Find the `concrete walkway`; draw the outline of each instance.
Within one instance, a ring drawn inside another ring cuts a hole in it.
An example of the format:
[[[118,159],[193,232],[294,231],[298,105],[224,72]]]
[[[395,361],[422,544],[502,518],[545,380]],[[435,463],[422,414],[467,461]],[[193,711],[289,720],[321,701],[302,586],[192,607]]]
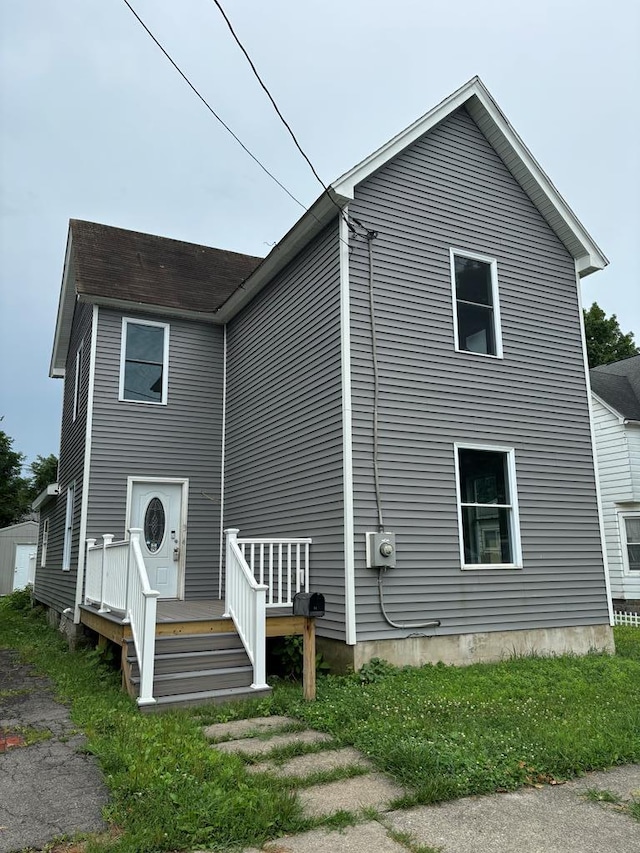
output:
[[[264,772],[295,780],[304,815],[311,817],[326,816],[342,810],[355,814],[362,822],[341,831],[320,829],[266,843],[261,853],[403,853],[417,849],[442,853],[610,853],[640,853],[640,822],[629,815],[625,806],[640,799],[640,764],[594,773],[562,785],[523,789],[512,793],[465,798],[441,804],[394,811],[388,807],[404,791],[383,774],[375,772],[369,761],[353,749],[338,748],[326,735],[310,730],[300,731],[296,721],[282,716],[210,726],[204,730],[216,748],[242,755],[256,763],[249,765],[250,772]],[[299,743],[316,751],[282,761],[274,760],[270,752]],[[320,773],[339,775],[347,768],[360,775],[317,783]],[[601,800],[594,799],[596,791],[606,792]],[[378,813],[377,820],[370,820],[371,809]],[[244,853],[260,853],[256,848],[248,848]]]
[[[95,760],[82,752],[84,738],[73,729],[67,708],[54,700],[52,686],[48,679],[35,676],[31,667],[19,663],[17,655],[10,650],[0,650],[0,853],[5,853],[44,846],[60,835],[72,835],[78,832],[98,832],[105,828],[101,815],[102,806],[107,803],[107,793]],[[29,745],[24,745],[34,738],[43,738]]]

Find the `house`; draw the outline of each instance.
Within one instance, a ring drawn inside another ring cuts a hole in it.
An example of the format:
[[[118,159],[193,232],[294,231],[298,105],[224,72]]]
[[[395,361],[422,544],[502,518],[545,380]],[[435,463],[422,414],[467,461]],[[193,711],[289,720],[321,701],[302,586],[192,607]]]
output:
[[[0,595],[5,595],[17,589],[21,589],[33,582],[34,560],[30,559],[35,555],[38,532],[38,523],[33,520],[29,520],[0,529]]]
[[[65,379],[58,494],[40,509],[50,524],[46,562],[40,559],[34,594],[40,601],[101,633],[105,621],[136,597],[137,622],[171,618],[177,608],[226,600],[219,617],[231,615],[254,667],[254,688],[264,686],[263,669],[256,675],[267,608],[290,602],[292,591],[309,585],[325,595],[325,616],[317,620],[318,644],[332,664],[357,668],[375,655],[397,663],[478,661],[520,652],[560,653],[613,648],[595,477],[579,281],[608,262],[547,177],[479,79],[475,78],[331,185],[264,260],[75,220],[70,227],[50,375]],[[120,605],[103,601],[107,584]]]
[[[599,480],[602,499],[605,538],[613,602],[617,608],[640,612],[640,354],[617,362],[596,367],[590,371]]]

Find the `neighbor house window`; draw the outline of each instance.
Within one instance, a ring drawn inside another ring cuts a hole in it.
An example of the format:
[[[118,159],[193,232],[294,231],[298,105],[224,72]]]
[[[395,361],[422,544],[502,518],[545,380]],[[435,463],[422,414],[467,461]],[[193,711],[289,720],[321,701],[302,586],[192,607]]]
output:
[[[497,279],[497,262],[493,259],[457,250],[450,249],[454,312],[455,350],[502,357],[502,350]]]
[[[459,532],[462,563],[464,568],[494,566],[515,567],[521,565],[521,558],[515,473],[514,451],[510,449],[470,446],[455,446],[457,479]]]
[[[75,487],[75,482],[67,488],[67,495],[64,536],[62,570],[67,572],[70,568],[71,562],[71,553],[74,513]]]
[[[120,384],[119,400],[164,404],[167,400],[167,378],[169,331],[169,325],[147,321],[131,320],[124,318],[122,329]]]
[[[41,567],[45,567],[46,565],[48,542],[49,534],[49,519],[47,518],[43,520],[42,536],[41,557],[41,561],[40,563]]]
[[[82,355],[83,348],[81,344],[76,354],[75,367],[74,388],[73,409],[72,420],[75,421],[78,414],[79,401],[81,385]]]
[[[625,514],[620,516],[622,535],[623,561],[628,572],[640,572],[640,512],[630,514]]]

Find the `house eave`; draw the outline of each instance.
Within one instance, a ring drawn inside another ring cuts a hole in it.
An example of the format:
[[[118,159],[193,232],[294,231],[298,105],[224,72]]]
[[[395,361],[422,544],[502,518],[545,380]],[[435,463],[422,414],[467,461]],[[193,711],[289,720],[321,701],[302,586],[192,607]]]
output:
[[[353,199],[356,186],[454,112],[464,106],[513,176],[576,261],[579,275],[583,277],[607,266],[608,260],[573,212],[519,136],[479,78],[475,77],[332,184],[337,193]]]
[[[348,203],[349,199],[345,194],[330,188],[328,193],[323,193],[278,243],[257,268],[235,292],[229,297],[217,311],[215,316],[218,322],[225,323],[234,316],[317,235],[331,222]]]
[[[627,422],[622,414],[613,406],[602,398],[602,397],[592,390],[591,393],[594,399],[598,401],[603,407],[617,418],[620,424],[624,425]]]
[[[71,228],[68,233],[60,294],[59,299],[53,346],[49,374],[50,378],[64,378],[66,361],[71,331],[76,295],[75,278],[73,265],[72,242]]]
[[[37,511],[48,502],[59,495],[60,491],[58,483],[54,483],[48,485],[35,499],[32,503],[32,510]]]
[[[215,323],[219,322],[214,312],[199,311],[138,301],[125,300],[95,295],[90,293],[78,294],[78,301],[102,307],[115,309],[127,313],[141,313],[174,318],[193,319],[198,321]]]

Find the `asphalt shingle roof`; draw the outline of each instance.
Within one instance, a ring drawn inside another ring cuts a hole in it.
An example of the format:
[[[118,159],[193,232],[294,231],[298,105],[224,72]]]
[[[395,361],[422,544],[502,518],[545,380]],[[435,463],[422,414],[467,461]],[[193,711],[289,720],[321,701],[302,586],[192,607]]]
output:
[[[77,292],[91,298],[123,301],[189,311],[214,312],[242,284],[261,262],[262,258],[80,220],[70,220]]]
[[[591,386],[594,393],[627,419],[640,421],[640,354],[614,363],[598,366],[590,371]]]

